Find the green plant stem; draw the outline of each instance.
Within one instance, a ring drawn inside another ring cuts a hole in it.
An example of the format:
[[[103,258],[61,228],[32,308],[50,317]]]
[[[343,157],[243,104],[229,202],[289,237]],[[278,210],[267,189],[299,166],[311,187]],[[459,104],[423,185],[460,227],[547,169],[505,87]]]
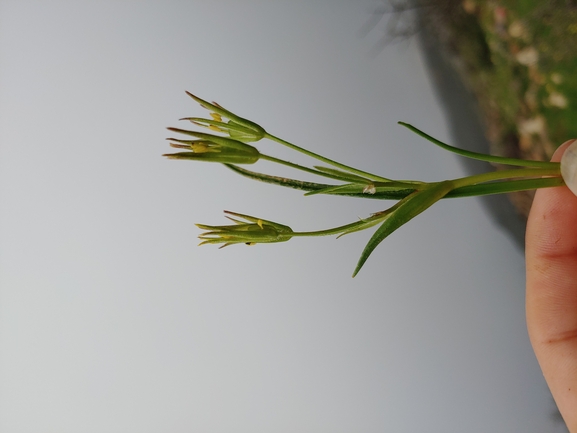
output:
[[[314,169],[297,164],[264,154],[260,153],[260,159],[265,160],[276,163],[306,172],[332,179],[348,182],[350,182],[350,179],[344,176],[340,176],[336,174],[327,173]],[[367,183],[371,181],[367,179]]]
[[[554,163],[553,168],[531,168],[506,170],[491,172],[455,179],[451,181],[456,188],[479,184],[487,182],[497,181],[503,179],[526,178],[561,177],[560,168],[560,164]]]
[[[381,212],[370,217],[366,219],[351,223],[345,225],[323,230],[302,232],[292,232],[292,236],[310,237],[319,236],[326,236],[331,235],[340,234],[364,225],[367,226],[363,228],[369,228],[377,224],[387,216]]]
[[[284,145],[292,149],[311,157],[324,162],[331,165],[358,175],[369,178],[376,181],[387,182],[391,180],[389,179],[345,165],[332,160],[300,147],[280,138],[279,138],[268,133],[265,133],[265,137],[280,144]]]
[[[489,195],[499,194],[553,187],[561,186],[565,184],[563,179],[560,177],[547,177],[549,178],[527,179],[513,180],[509,181],[497,182],[486,184],[472,185],[458,188],[447,194],[444,198],[454,198]]]

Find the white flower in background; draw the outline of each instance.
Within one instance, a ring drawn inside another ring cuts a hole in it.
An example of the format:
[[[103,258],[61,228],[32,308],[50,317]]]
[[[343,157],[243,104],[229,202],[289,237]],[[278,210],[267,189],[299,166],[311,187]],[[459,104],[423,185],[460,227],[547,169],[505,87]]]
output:
[[[530,119],[525,119],[518,123],[518,128],[520,133],[528,135],[536,134],[538,135],[543,133],[545,129],[545,120],[542,116],[538,116]]]
[[[558,92],[552,92],[549,96],[547,100],[548,104],[554,107],[561,108],[566,108],[568,104],[567,98],[562,94]]]
[[[528,47],[519,51],[516,55],[516,60],[521,64],[526,66],[530,66],[538,62],[539,56],[538,51],[533,47]]]

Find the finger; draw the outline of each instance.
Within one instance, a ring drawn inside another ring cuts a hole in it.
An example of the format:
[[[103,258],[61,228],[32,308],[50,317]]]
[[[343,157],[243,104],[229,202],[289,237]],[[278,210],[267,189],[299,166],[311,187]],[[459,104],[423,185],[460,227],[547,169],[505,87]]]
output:
[[[537,191],[528,220],[526,238],[526,271],[527,281],[526,308],[529,336],[544,375],[561,413],[571,432],[577,432],[577,197],[565,186],[553,188],[548,188]],[[552,161],[559,161],[564,151],[574,140],[570,140],[560,147],[553,157]]]

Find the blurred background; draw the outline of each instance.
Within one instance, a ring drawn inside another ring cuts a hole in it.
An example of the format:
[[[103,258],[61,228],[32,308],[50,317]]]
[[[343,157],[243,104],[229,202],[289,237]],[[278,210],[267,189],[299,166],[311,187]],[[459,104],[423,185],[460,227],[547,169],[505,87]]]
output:
[[[183,92],[188,90],[256,122],[274,134],[320,154],[387,177],[430,181],[462,176],[485,167],[472,167],[395,124],[401,119],[436,137],[462,147],[489,148],[498,153],[547,158],[557,144],[577,134],[570,121],[575,99],[570,53],[559,59],[548,45],[554,18],[524,2],[457,2],[413,4],[367,0],[271,1],[7,1],[0,4],[0,432],[352,432],[513,432],[565,432],[531,349],[524,322],[524,263],[520,240],[524,220],[505,197],[490,203],[474,198],[441,201],[379,245],[355,280],[350,277],[370,231],[339,238],[294,239],[285,244],[199,248],[195,223],[224,224],[223,208],[290,225],[295,230],[317,230],[347,223],[391,206],[388,202],[324,196],[303,197],[301,192],[243,179],[223,166],[165,159],[167,126],[183,126],[178,118],[207,114]],[[258,142],[259,149],[295,161],[306,161],[271,142]],[[476,36],[478,54],[466,59],[465,38],[461,19]],[[483,89],[496,89],[491,79],[502,80],[502,88],[513,93],[480,100]],[[577,33],[570,24],[564,30],[568,36]],[[563,9],[573,14],[571,1]]]

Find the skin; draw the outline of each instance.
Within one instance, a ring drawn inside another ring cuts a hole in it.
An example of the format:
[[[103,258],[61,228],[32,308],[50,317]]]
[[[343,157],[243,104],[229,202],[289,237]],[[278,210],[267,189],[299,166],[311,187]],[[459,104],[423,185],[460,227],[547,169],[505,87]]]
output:
[[[529,216],[526,235],[526,311],[529,336],[538,361],[557,405],[571,433],[577,433],[577,198],[566,186],[537,190]],[[562,145],[553,156],[552,161],[560,161],[563,152],[575,140],[570,140]]]

